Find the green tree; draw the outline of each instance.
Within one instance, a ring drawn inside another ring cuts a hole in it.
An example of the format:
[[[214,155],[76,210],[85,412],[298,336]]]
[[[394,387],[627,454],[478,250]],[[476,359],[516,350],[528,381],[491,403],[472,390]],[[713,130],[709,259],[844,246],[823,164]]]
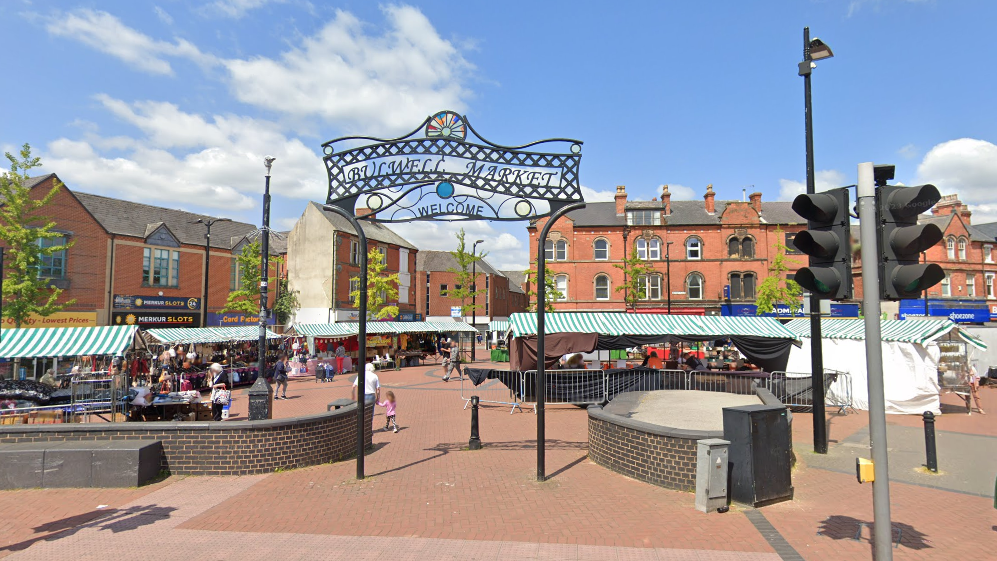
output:
[[[261,243],[258,239],[244,245],[240,253],[236,256],[239,278],[236,289],[230,292],[222,312],[240,312],[250,314],[258,314],[260,309],[260,294],[259,290],[262,266]],[[269,259],[268,285],[275,279],[279,264],[284,261],[278,256],[271,255]]]
[[[554,303],[564,296],[556,287],[555,274],[545,263],[545,311],[554,313],[555,309]],[[537,310],[537,304],[536,277],[537,271],[534,269],[529,269],[523,272],[526,277],[528,304],[527,311],[534,312]]]
[[[0,297],[3,301],[3,317],[9,317],[18,328],[33,314],[48,316],[73,304],[75,300],[58,302],[63,290],[50,286],[50,279],[40,276],[42,259],[64,251],[73,246],[73,242],[51,245],[51,240],[61,238],[63,234],[51,231],[55,222],[39,213],[54,197],[63,186],[61,182],[56,181],[52,188],[40,198],[31,197],[31,188],[25,186],[31,169],[41,166],[40,158],[32,157],[30,145],[25,142],[19,153],[19,158],[9,153],[4,153],[11,167],[0,176],[0,238],[6,248],[3,283]]]
[[[448,252],[455,258],[458,264],[458,268],[448,268],[448,272],[455,274],[455,288],[444,291],[443,296],[460,300],[462,316],[466,318],[474,309],[482,309],[483,305],[468,303],[473,302],[475,297],[485,294],[486,290],[482,288],[477,288],[472,270],[473,264],[485,257],[487,253],[473,254],[466,252],[465,233],[462,228],[457,235],[458,241],[457,250]]]
[[[797,264],[787,259],[786,254],[788,247],[782,242],[784,238],[782,229],[778,227],[775,231],[776,240],[776,252],[769,265],[768,269],[769,275],[759,284],[756,298],[757,314],[772,313],[778,304],[788,305],[792,311],[802,306],[803,288],[793,280],[786,279],[786,273],[792,270],[789,266]]]
[[[654,266],[648,261],[640,258],[637,250],[634,246],[629,256],[620,264],[614,264],[613,267],[623,271],[626,279],[624,283],[616,287],[615,292],[625,292],[625,306],[630,309],[635,309],[638,302],[646,298],[646,281],[642,278],[654,273]]]
[[[299,291],[290,290],[288,278],[284,277],[278,280],[279,289],[278,290],[278,296],[274,305],[274,312],[279,324],[286,325],[295,312],[300,306],[297,296]]]
[[[398,316],[399,310],[398,305],[386,305],[391,301],[397,302],[398,294],[399,274],[385,274],[386,262],[382,261],[382,253],[375,247],[368,254],[367,267],[368,279],[367,320],[376,320]],[[354,307],[360,308],[361,292],[357,281],[356,288],[350,292]],[[351,278],[351,286],[354,284]]]

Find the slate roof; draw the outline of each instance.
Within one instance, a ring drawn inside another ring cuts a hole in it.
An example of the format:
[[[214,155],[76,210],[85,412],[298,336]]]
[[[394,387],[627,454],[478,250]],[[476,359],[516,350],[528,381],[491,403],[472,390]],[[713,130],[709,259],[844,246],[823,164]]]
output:
[[[671,214],[666,217],[667,224],[676,226],[707,225],[719,224],[719,219],[728,203],[737,201],[719,201],[715,202],[715,214],[707,214],[704,201],[671,201]],[[588,203],[586,208],[571,212],[567,215],[574,221],[576,226],[588,227],[593,226],[612,226],[625,224],[625,216],[617,216],[615,202]],[[804,219],[795,213],[791,207],[792,203],[776,201],[774,202],[762,202],[761,218],[763,223],[776,224],[796,224],[805,223]],[[663,203],[659,201],[628,202],[627,208],[662,208]]]
[[[500,272],[509,279],[510,291],[525,294],[525,292],[522,288],[526,280],[526,274],[522,271],[505,270]]]
[[[971,236],[972,241],[989,242],[997,241],[997,222],[993,223],[987,223],[967,226]]]
[[[436,251],[424,250],[417,254],[416,267],[416,271],[443,272],[453,269],[460,269],[459,265],[455,257],[446,251]],[[505,276],[485,260],[487,259],[480,259],[477,264],[477,270],[482,273],[492,275]]]
[[[377,241],[410,249],[419,250],[415,246],[406,240],[389,228],[379,223],[375,223],[367,221],[361,221],[361,226],[368,240]],[[333,212],[324,210],[323,205],[315,202],[308,203],[317,208],[333,226],[337,230],[356,235],[356,232],[350,222],[340,215]]]

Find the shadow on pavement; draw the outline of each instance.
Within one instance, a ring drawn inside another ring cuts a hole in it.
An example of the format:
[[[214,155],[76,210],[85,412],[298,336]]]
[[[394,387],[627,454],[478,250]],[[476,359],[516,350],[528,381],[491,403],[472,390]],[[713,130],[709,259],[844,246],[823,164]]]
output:
[[[31,539],[1,547],[0,551],[19,551],[27,549],[37,542],[44,541],[53,541],[74,535],[78,531],[87,528],[96,528],[100,530],[110,530],[114,533],[132,530],[170,517],[175,508],[151,505],[130,508],[125,510],[110,509],[106,510],[97,510],[46,523],[32,529],[36,534],[41,533],[46,534]]]
[[[452,452],[467,450],[468,445],[465,441],[456,443],[441,443],[423,450],[429,452],[436,452],[436,454],[396,467],[371,474],[369,476],[378,476],[403,470],[444,456]],[[483,450],[505,450],[509,451],[528,450],[536,448],[536,440],[488,443],[483,443]],[[588,442],[576,442],[556,440],[546,440],[546,446],[547,450],[575,450],[588,451]],[[550,477],[561,473],[580,463],[588,456],[585,455],[553,473]],[[378,443],[368,453],[376,451],[388,443]]]
[[[833,515],[822,521],[816,535],[828,537],[835,540],[850,539],[856,541],[865,541],[872,545],[871,531],[874,525],[871,521],[863,521],[852,517]],[[900,523],[893,523],[892,539],[895,546],[899,538],[899,545],[916,550],[928,549],[933,547],[928,542],[927,535],[920,532],[908,524]]]

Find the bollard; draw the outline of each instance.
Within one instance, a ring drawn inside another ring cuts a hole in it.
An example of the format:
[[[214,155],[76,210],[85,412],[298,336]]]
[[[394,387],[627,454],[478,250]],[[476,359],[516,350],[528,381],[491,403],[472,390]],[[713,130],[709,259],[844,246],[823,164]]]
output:
[[[478,411],[479,396],[471,396],[471,403],[472,407],[471,416],[471,433],[469,443],[469,450],[480,450],[482,446],[479,436]]]
[[[925,411],[923,415],[925,437],[926,463],[927,469],[934,473],[938,473],[935,437],[935,423],[934,414],[930,411]]]

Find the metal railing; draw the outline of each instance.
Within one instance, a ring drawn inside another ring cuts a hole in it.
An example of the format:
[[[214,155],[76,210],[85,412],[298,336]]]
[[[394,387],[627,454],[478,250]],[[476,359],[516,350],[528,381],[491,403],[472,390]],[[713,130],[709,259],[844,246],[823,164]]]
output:
[[[522,412],[521,406],[526,393],[523,376],[518,372],[509,372],[509,376],[506,380],[495,379],[488,380],[477,386],[468,385],[467,389],[473,388],[473,392],[479,399],[479,403],[510,406],[510,415],[518,409]],[[466,392],[465,383],[471,382],[466,372],[462,372],[460,376],[460,396],[464,403],[465,410],[471,401],[471,395]]]
[[[771,374],[766,387],[784,404],[790,407],[800,409],[813,409],[813,400],[811,373],[777,371]],[[825,405],[839,408],[839,413],[845,413],[852,408],[852,393],[851,376],[844,372],[828,369],[824,370],[824,380]]]
[[[602,404],[608,402],[608,377],[605,371],[599,370],[573,369],[545,371],[545,402],[551,404],[559,403],[577,405]],[[524,394],[524,399],[534,403],[534,412],[536,412],[535,393],[537,370],[532,370],[520,372]]]
[[[84,422],[89,422],[92,415],[110,414],[112,420],[119,414],[127,413],[127,403],[121,401],[121,397],[127,394],[127,389],[124,385],[125,376],[115,375],[114,376],[85,378],[81,377],[74,378],[70,383],[71,396],[70,409],[74,423],[80,419]]]

